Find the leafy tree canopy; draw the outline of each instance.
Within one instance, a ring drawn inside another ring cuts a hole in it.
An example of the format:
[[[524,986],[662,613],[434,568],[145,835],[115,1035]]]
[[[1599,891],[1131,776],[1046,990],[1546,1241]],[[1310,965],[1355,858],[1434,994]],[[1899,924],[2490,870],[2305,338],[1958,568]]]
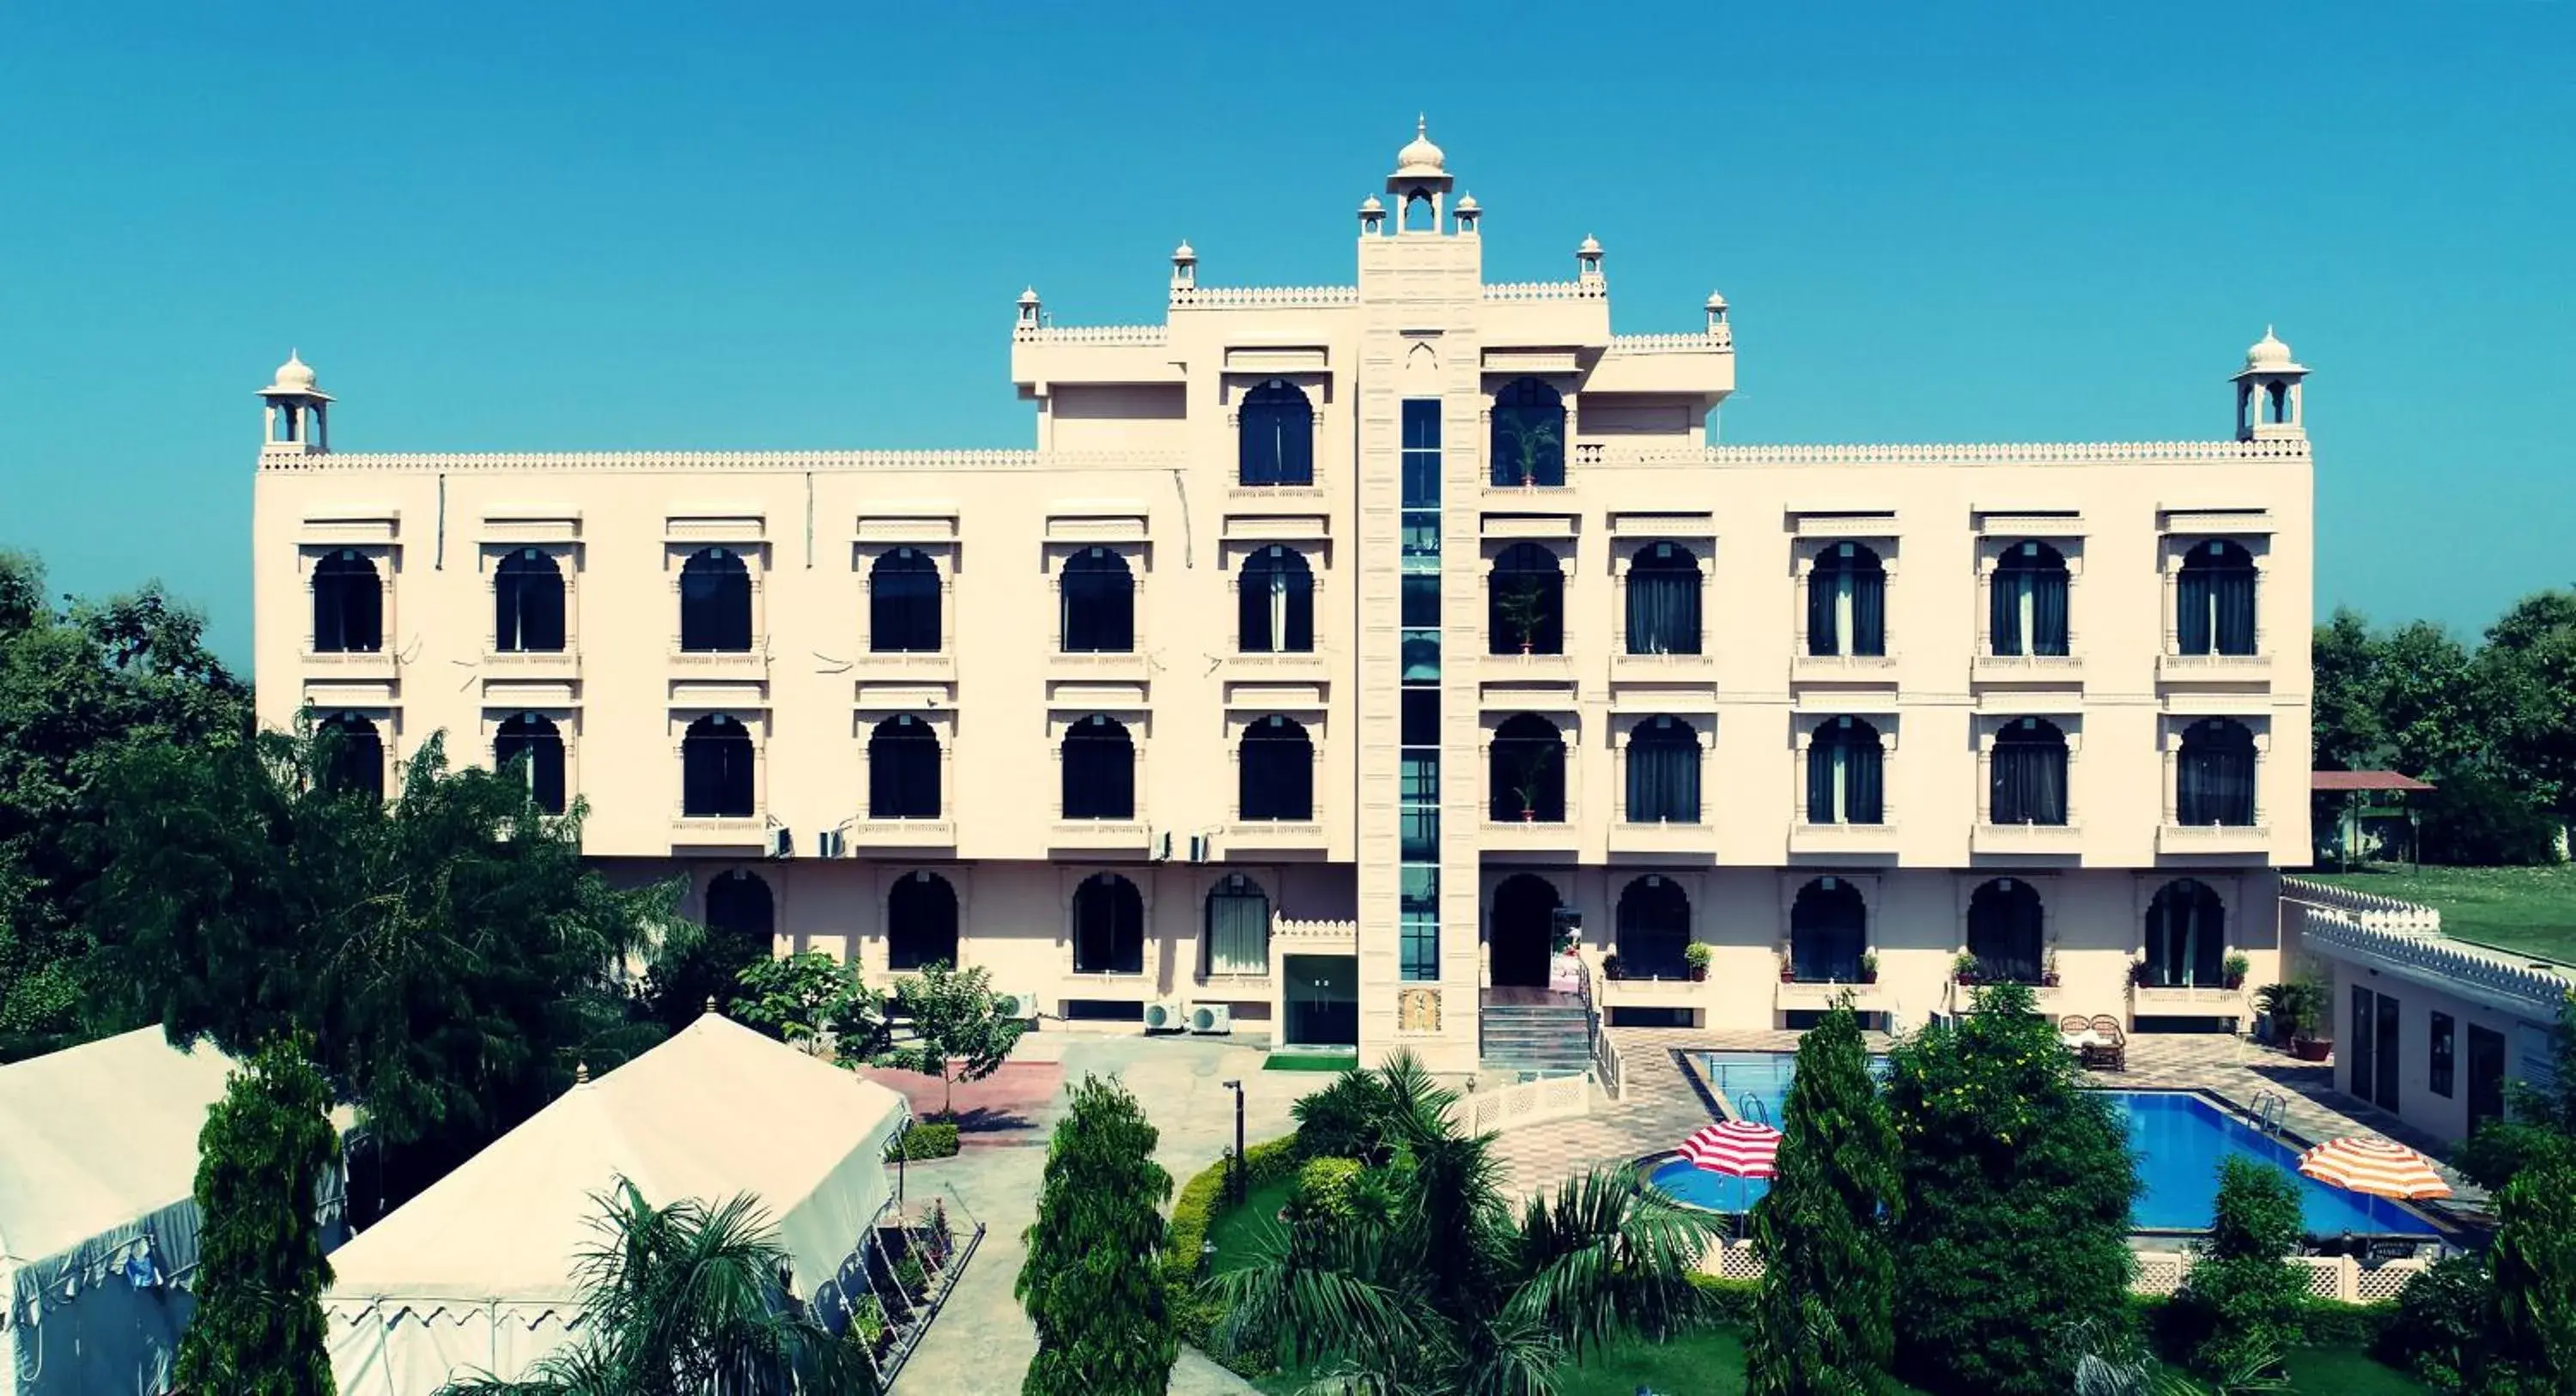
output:
[[[899,1011],[908,1018],[913,1038],[880,1058],[887,1064],[941,1077],[944,1092],[942,1116],[953,1117],[953,1086],[957,1080],[982,1080],[998,1069],[1027,1027],[1024,1022],[1001,1015],[998,996],[989,988],[989,971],[980,966],[960,970],[940,960],[898,981],[894,998]]]
[[[1159,1135],[1132,1094],[1116,1081],[1088,1075],[1072,1092],[1069,1108],[1051,1138],[1036,1220],[1024,1233],[1028,1251],[1014,1288],[1038,1333],[1038,1348],[1023,1378],[1023,1396],[1163,1396],[1179,1348],[1172,1307],[1159,1266],[1169,1230],[1160,1207],[1172,1192],[1172,1178],[1152,1157]]]
[[[886,1046],[886,1029],[880,997],[860,982],[856,968],[816,949],[780,958],[763,955],[737,973],[740,994],[731,1003],[733,1015],[815,1055],[831,1049],[854,1061],[869,1060]]]
[[[306,1058],[307,1043],[289,1039],[265,1047],[229,1078],[226,1096],[212,1107],[202,1132],[194,1192],[202,1216],[193,1314],[181,1340],[174,1376],[183,1389],[249,1396],[330,1396],[334,1387],[319,1296],[332,1279],[315,1213],[341,1155],[326,1082]]]

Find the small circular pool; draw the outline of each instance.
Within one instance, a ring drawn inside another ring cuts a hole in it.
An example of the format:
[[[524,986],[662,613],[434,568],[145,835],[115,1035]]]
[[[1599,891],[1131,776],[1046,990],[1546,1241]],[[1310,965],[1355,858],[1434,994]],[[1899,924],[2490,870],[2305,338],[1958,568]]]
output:
[[[1734,1178],[1702,1169],[1674,1153],[1647,1156],[1638,1163],[1652,1185],[1684,1204],[1715,1212],[1745,1212],[1768,1191],[1768,1180]]]

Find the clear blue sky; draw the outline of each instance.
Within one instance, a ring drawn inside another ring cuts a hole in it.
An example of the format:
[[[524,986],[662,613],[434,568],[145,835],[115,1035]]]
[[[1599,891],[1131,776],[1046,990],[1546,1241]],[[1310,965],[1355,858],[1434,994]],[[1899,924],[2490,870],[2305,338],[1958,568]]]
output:
[[[1562,278],[1585,233],[1604,241],[1622,331],[1689,329],[1712,286],[1735,306],[1741,389],[1723,423],[1729,442],[2208,437],[2228,429],[2227,371],[2270,322],[2313,368],[2308,415],[2319,452],[2320,603],[2477,628],[2517,594],[2569,580],[2575,457],[2576,6],[2544,0],[2246,5],[1812,4],[1369,6],[323,5],[0,4],[0,544],[41,549],[61,591],[107,592],[157,575],[212,613],[218,649],[245,660],[255,390],[294,345],[342,400],[334,437],[344,449],[1023,446],[1031,428],[1006,379],[1011,299],[1032,282],[1065,324],[1158,318],[1170,247],[1188,236],[1210,284],[1347,282],[1356,202],[1377,187],[1419,108],[1487,216],[1489,277]]]

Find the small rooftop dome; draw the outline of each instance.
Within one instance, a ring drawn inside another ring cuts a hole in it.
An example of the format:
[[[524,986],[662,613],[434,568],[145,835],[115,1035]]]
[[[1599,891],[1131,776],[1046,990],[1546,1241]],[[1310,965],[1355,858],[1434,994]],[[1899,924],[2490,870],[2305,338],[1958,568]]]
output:
[[[1177,247],[1172,255],[1175,261],[1195,261],[1195,253],[1190,243],[1185,238]]]
[[[2292,355],[2289,347],[2275,336],[2272,327],[2267,326],[2264,336],[2247,350],[2245,365],[2248,369],[2278,369],[2292,366]]]
[[[316,373],[311,367],[303,363],[298,352],[291,350],[289,359],[276,370],[273,383],[260,391],[260,396],[273,397],[284,396],[328,398],[318,390]]]
[[[1705,303],[1705,309],[1712,311],[1725,310],[1728,304],[1722,294],[1713,291]]]
[[[1365,198],[1359,209],[1365,213],[1378,213],[1383,212],[1383,204],[1376,196],[1372,195]]]
[[[1024,306],[1039,304],[1039,297],[1032,287],[1024,290],[1017,299],[1017,303]]]
[[[1456,207],[1455,212],[1464,215],[1471,215],[1480,211],[1480,207],[1471,193],[1462,198]]]
[[[1427,116],[1418,116],[1416,137],[1399,150],[1397,175],[1445,175],[1445,154],[1439,146],[1431,142],[1427,136]]]
[[[1578,249],[1578,255],[1599,255],[1603,250],[1601,246],[1593,236],[1587,235]]]

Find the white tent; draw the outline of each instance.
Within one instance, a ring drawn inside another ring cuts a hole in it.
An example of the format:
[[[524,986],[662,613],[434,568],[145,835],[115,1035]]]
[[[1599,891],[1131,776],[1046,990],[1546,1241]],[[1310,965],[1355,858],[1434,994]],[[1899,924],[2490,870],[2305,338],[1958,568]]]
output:
[[[909,1118],[902,1096],[710,1013],[631,1063],[574,1089],[336,1252],[334,1285],[324,1298],[335,1375],[341,1396],[427,1396],[448,1381],[486,1371],[509,1380],[572,1338],[582,1299],[573,1274],[578,1253],[599,1243],[597,1196],[625,1178],[656,1206],[691,1198],[715,1204],[745,1191],[756,1195],[791,1255],[795,1288],[810,1299],[848,1273],[892,1195],[883,1149]]]

